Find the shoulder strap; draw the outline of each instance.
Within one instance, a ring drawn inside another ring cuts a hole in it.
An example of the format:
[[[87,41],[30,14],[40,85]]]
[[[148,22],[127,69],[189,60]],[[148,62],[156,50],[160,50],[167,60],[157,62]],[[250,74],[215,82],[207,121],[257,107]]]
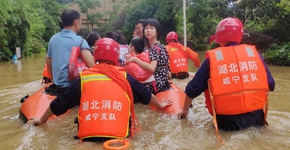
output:
[[[80,45],[80,48],[82,46],[84,39],[82,39],[82,41]]]

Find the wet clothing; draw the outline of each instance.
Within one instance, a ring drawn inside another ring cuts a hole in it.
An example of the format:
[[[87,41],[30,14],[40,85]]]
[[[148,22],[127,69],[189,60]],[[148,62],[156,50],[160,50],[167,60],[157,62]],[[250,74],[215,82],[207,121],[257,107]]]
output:
[[[189,73],[187,72],[181,72],[174,74],[172,72],[172,78],[184,79],[189,77]]]
[[[154,90],[154,87],[152,83],[148,83],[144,84],[145,86],[149,88],[151,92],[155,94],[164,90],[169,89],[168,74],[169,70],[168,66],[169,62],[168,63],[169,57],[168,52],[165,47],[165,46],[159,43],[156,43],[148,50],[150,61],[157,61],[157,65],[155,71],[153,75],[155,79],[156,83],[156,90]]]
[[[263,126],[264,124],[264,113],[262,109],[254,111],[248,113],[237,115],[216,115],[218,126],[219,129],[228,130],[226,131],[241,130],[250,127],[259,126]]]
[[[218,115],[217,113],[217,120],[219,129],[230,130],[239,130],[244,129],[251,126],[262,126],[264,123],[264,115],[263,110],[257,110],[252,112],[236,115]],[[187,85],[185,91],[188,97],[193,98],[197,97],[199,95],[203,92],[208,89],[208,81],[210,78],[210,63],[209,58],[206,58],[205,60],[195,75],[195,76]],[[264,65],[266,70],[269,89],[271,91],[273,91],[275,87],[275,83],[273,78],[263,59],[263,57],[259,54],[260,57]],[[225,46],[235,46],[238,44],[231,43],[227,45]]]
[[[63,29],[62,31],[54,35],[50,40],[48,45],[47,58],[51,58],[52,64],[52,75],[54,83],[58,86],[62,88],[67,87],[71,84],[71,81],[67,79],[68,73],[68,65],[72,48],[72,47],[81,45],[81,50],[86,49],[90,50],[90,48],[87,42],[82,37],[77,35],[74,31],[66,29]]]
[[[58,90],[58,95],[50,104],[50,108],[55,115],[58,116],[63,114],[68,110],[76,106],[80,106],[81,90],[81,85],[80,78],[75,79],[70,86],[62,90]],[[151,93],[145,86],[140,83],[130,75],[127,75],[127,79],[132,89],[134,99],[134,103],[141,103],[145,105],[149,104],[149,103],[151,99]],[[112,88],[112,92],[113,94],[113,90]]]

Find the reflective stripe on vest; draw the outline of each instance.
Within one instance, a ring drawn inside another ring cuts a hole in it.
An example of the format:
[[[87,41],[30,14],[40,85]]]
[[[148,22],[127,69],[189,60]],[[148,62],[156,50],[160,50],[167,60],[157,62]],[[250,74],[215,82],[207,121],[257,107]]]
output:
[[[223,54],[221,50],[217,50],[216,49],[215,54],[217,61],[225,60],[224,59],[224,58]],[[251,47],[245,47],[245,49],[248,55],[248,57],[255,57],[253,50]]]
[[[215,54],[217,61],[225,60],[224,59],[224,58],[221,50],[217,50],[216,52],[215,50]]]

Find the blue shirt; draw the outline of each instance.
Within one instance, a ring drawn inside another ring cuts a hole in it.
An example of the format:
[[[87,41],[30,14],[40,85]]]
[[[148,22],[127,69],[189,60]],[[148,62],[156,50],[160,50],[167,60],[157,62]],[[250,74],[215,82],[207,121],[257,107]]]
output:
[[[54,35],[50,40],[48,46],[47,57],[52,59],[52,71],[53,81],[58,87],[63,88],[68,87],[71,83],[72,82],[67,79],[68,73],[68,65],[72,47],[77,46],[81,46],[81,50],[86,49],[90,50],[90,48],[86,40],[85,39],[84,41],[82,37],[77,35],[74,31],[66,29],[63,29],[62,31]],[[82,40],[83,40],[82,46],[81,44]]]
[[[194,77],[187,85],[185,91],[186,95],[191,98],[194,98],[198,96],[203,92],[208,89],[208,81],[210,78],[210,65],[209,58],[206,58],[205,60],[197,72]],[[260,57],[265,67],[267,74],[268,84],[270,91],[274,91],[275,86],[275,82],[261,54],[259,54]],[[237,44],[232,43],[227,45],[225,46],[234,46]]]

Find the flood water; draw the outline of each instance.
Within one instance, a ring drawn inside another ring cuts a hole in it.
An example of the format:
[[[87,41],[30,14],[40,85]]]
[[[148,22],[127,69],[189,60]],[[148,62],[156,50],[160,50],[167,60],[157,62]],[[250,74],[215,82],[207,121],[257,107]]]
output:
[[[153,111],[147,106],[136,104],[135,109],[141,128],[141,132],[130,141],[130,150],[210,150],[214,149],[225,150],[242,150],[246,149],[253,150],[285,150],[290,148],[290,67],[269,66],[276,83],[276,91],[269,94],[269,111],[268,118],[269,128],[265,127],[261,128],[251,128],[241,131],[230,132],[220,131],[221,136],[225,142],[223,146],[215,135],[211,116],[209,115],[205,106],[203,94],[193,100],[193,108],[190,109],[188,118],[184,120],[178,120],[176,115],[166,115]],[[41,126],[35,126],[24,124],[18,117],[19,109],[21,105],[20,100],[25,95],[30,94],[42,87],[41,85],[42,71],[44,64],[44,54],[28,58],[25,58],[18,62],[18,66],[11,62],[0,63],[0,134],[0,148],[4,150],[57,150],[79,150],[102,149],[101,143],[83,142],[73,139],[77,132],[77,127],[74,123],[74,119],[77,115],[77,110],[73,109],[69,115],[60,117],[50,121]],[[178,80],[174,79],[173,82],[183,89],[190,79]],[[190,63],[190,70],[193,74],[197,69]],[[204,52],[199,52],[202,61],[204,58]]]

